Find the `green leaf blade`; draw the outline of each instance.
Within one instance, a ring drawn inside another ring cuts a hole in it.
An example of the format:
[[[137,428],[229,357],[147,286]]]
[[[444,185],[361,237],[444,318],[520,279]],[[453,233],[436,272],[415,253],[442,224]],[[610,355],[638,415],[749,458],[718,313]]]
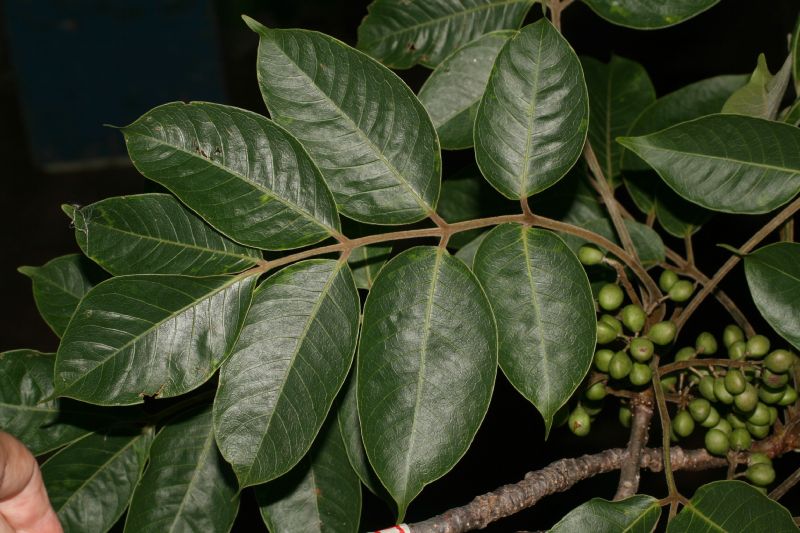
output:
[[[170,421],[156,436],[150,449],[148,466],[133,495],[125,525],[125,533],[156,531],[171,533],[205,531],[230,531],[237,514],[239,503],[235,478],[231,469],[223,460],[217,449],[214,437],[211,411],[209,406],[194,410],[176,420]]]
[[[271,121],[255,113],[219,104],[177,102],[160,106],[148,112],[131,125],[122,129],[131,159],[138,170],[148,178],[166,187],[216,229],[241,244],[272,250],[283,250],[314,244],[339,233],[339,220],[335,205],[319,171],[297,140]]]
[[[216,438],[222,454],[233,467],[242,488],[272,480],[289,471],[307,452],[324,421],[351,365],[357,338],[359,311],[359,300],[352,276],[346,264],[330,260],[308,260],[285,268],[267,279],[256,291],[251,308],[239,339],[231,356],[222,367],[219,385],[214,403],[214,419]]]
[[[259,36],[258,68],[261,93],[273,119],[298,138],[318,165],[342,214],[361,222],[392,225],[419,221],[435,209],[441,180],[441,157],[436,132],[424,107],[404,82],[395,74],[371,58],[331,37],[311,31],[268,29],[249,18],[245,20]]]
[[[271,533],[291,533],[296,532],[319,533],[329,532],[344,533],[354,533],[358,531],[361,509],[361,489],[359,479],[351,467],[335,419],[331,418],[322,429],[314,445],[307,456],[290,472],[282,478],[257,487],[255,492],[261,515]]]
[[[734,115],[709,115],[647,136],[620,138],[620,142],[652,166],[672,189],[687,200],[711,210],[744,214],[758,214],[768,212],[791,200],[800,190],[800,130],[789,125],[757,118]]]
[[[72,215],[76,239],[83,253],[113,275],[144,274],[181,274],[199,276],[240,272],[256,265],[261,256],[259,251],[235,243],[214,230],[170,195],[164,194],[141,194],[143,195],[113,197],[75,210]]]
[[[111,278],[92,289],[81,302],[63,338],[57,354],[55,368],[57,394],[101,405],[128,405],[143,402],[144,396],[169,397],[180,395],[199,386],[211,377],[230,351],[236,339],[248,308],[256,276],[237,277],[221,276],[198,278],[170,275],[137,275]]]
[[[583,0],[597,15],[614,24],[631,28],[649,30],[662,28],[678,24],[709,9],[719,2],[719,0]]]
[[[150,445],[153,439],[151,432],[136,434],[121,432],[116,432],[108,434],[93,433],[79,440],[55,454],[42,465],[41,471],[50,501],[66,533],[81,533],[89,531],[102,533],[110,529],[128,506],[131,496],[144,468]]]
[[[486,291],[497,319],[499,336],[499,362],[501,368],[515,388],[537,408],[545,419],[545,432],[549,433],[554,414],[572,395],[590,368],[595,348],[596,322],[592,294],[586,274],[575,256],[561,239],[551,232],[513,224],[503,224],[492,230],[482,242],[474,259],[474,271]]]
[[[358,29],[358,47],[391,68],[396,69],[410,68],[418,63],[431,67],[437,66],[453,51],[491,31],[519,28],[534,0],[430,0],[423,3],[411,3],[400,0],[375,0],[368,7],[368,14]]]
[[[661,514],[661,510],[658,500],[650,496],[642,495],[635,495],[624,500],[611,502],[600,498],[595,498],[577,507],[569,513],[551,529],[549,533],[569,533],[579,531],[591,531],[595,533],[651,533],[657,524]]]
[[[87,268],[79,254],[70,254],[53,259],[41,267],[24,266],[19,268],[19,272],[29,277],[33,283],[33,293],[36,306],[44,320],[57,336],[62,337],[80,299],[92,288],[92,283],[87,274]]]
[[[753,299],[760,313],[777,332],[800,351],[800,325],[797,320],[800,315],[800,244],[784,242],[772,244],[761,248],[745,256],[744,261],[746,278]]]
[[[458,49],[441,63],[425,82],[419,92],[419,99],[425,106],[438,133],[442,148],[450,150],[466,149],[473,145],[473,127],[478,104],[485,90],[492,67],[501,48],[516,31],[495,31],[482,36]]]
[[[751,533],[786,533],[798,531],[790,513],[781,505],[760,492],[754,487],[741,481],[730,480],[713,482],[700,487],[683,509],[667,526],[667,533],[691,532],[696,533],[727,531],[739,531]]]
[[[564,176],[580,156],[587,135],[589,111],[587,90],[579,60],[568,43],[547,20],[543,19],[522,29],[508,41],[498,55],[477,112],[474,134],[476,160],[483,174],[492,185],[505,196],[512,199],[524,198],[548,188]]]
[[[725,103],[722,109],[721,113],[740,114],[773,120],[777,115],[791,77],[791,55],[787,58],[779,72],[773,76],[770,72],[764,54],[759,54],[758,63],[747,84],[733,93]]]
[[[476,278],[461,261],[434,247],[417,247],[401,253],[384,266],[366,301],[358,359],[357,398],[365,449],[377,475],[397,503],[401,521],[410,502],[425,486],[448,472],[467,450],[485,415],[493,389],[497,360],[496,327],[490,306]]]

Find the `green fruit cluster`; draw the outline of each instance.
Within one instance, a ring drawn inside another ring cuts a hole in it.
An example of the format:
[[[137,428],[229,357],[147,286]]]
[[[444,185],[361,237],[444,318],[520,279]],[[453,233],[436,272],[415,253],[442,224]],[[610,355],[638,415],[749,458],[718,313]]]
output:
[[[679,303],[687,301],[692,295],[694,291],[694,285],[691,281],[684,279],[680,279],[676,273],[666,268],[661,274],[659,278],[659,286],[663,292],[667,294],[670,300]]]

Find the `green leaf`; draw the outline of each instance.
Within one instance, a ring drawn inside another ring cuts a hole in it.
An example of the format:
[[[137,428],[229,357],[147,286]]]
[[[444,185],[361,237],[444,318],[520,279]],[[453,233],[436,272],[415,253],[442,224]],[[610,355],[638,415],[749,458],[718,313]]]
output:
[[[368,7],[368,14],[358,29],[358,47],[391,68],[398,69],[410,68],[418,63],[434,68],[455,50],[493,30],[517,29],[535,0],[427,0],[423,2],[409,2],[405,0],[374,0]]]
[[[381,483],[370,464],[365,451],[362,437],[360,419],[357,407],[357,381],[355,367],[347,380],[340,395],[340,400],[337,412],[337,420],[342,439],[350,464],[363,484],[374,494],[389,502],[393,501]]]
[[[594,533],[651,533],[657,524],[661,514],[661,509],[657,500],[651,496],[641,495],[635,495],[624,500],[611,502],[600,498],[595,498],[581,505],[570,512],[550,530],[550,533],[569,533],[579,531],[590,531]]]
[[[171,275],[133,275],[112,278],[94,287],[82,300],[61,342],[55,364],[55,385],[57,394],[101,405],[128,405],[142,402],[145,396],[164,398],[183,394],[199,386],[211,377],[233,347],[249,305],[256,276],[237,277],[221,276],[199,278]]]
[[[57,336],[61,337],[64,333],[76,307],[81,298],[90,290],[92,284],[88,276],[85,261],[79,254],[70,254],[53,259],[41,267],[22,266],[17,270],[32,279],[34,300],[42,317]]]
[[[498,324],[499,364],[512,385],[539,410],[545,421],[545,434],[549,434],[554,414],[572,395],[590,368],[596,342],[596,323],[594,303],[586,274],[576,256],[558,236],[551,232],[515,224],[503,224],[491,230],[480,246],[474,261],[474,270],[490,301]]]
[[[87,434],[90,430],[75,424],[75,420],[67,419],[67,412],[78,407],[74,402],[52,399],[53,385],[54,354],[48,354],[26,349],[0,352],[0,428],[18,438],[36,455],[46,453]]]
[[[700,487],[683,509],[669,524],[667,529],[668,533],[682,533],[686,532],[697,533],[725,531],[755,533],[778,533],[798,531],[790,513],[782,506],[762,493],[754,487],[741,481],[730,480],[713,482]]]
[[[471,269],[473,269],[475,255],[480,245],[483,241],[488,233],[487,231],[479,234],[475,238],[464,245],[456,252],[454,256],[462,261]]]
[[[333,532],[340,533],[357,532],[361,513],[361,489],[358,477],[351,467],[335,418],[331,417],[322,429],[311,451],[292,471],[275,481],[256,487],[255,492],[262,518],[271,533],[292,533],[296,532],[313,533]]]
[[[597,15],[614,24],[637,29],[658,29],[678,24],[703,12],[717,4],[720,0],[583,0]]]
[[[683,87],[658,99],[642,112],[631,127],[628,135],[639,136],[656,132],[674,125],[707,115],[720,112],[725,102],[733,93],[747,82],[747,75],[723,75],[702,80]],[[649,166],[632,152],[625,150],[623,156],[623,168],[629,170],[649,170]]]
[[[588,89],[590,105],[590,116],[588,136],[606,178],[612,182],[620,172],[624,148],[614,141],[618,136],[627,135],[631,127],[642,111],[656,100],[655,90],[646,70],[639,63],[613,55],[609,64],[602,63],[590,57],[582,57],[581,61]]]
[[[211,409],[209,405],[198,410],[194,410],[168,423],[155,438],[150,449],[148,466],[134,492],[124,529],[126,533],[153,531],[166,532],[193,532],[230,531],[238,511],[239,503],[236,481],[230,466],[225,463],[218,451],[214,439]]]
[[[146,430],[140,434],[123,431],[107,433],[93,433],[75,442],[55,454],[42,465],[41,471],[50,501],[66,533],[104,532],[110,529],[128,506],[131,496],[144,468],[152,438],[152,431]]]
[[[307,452],[324,421],[351,365],[358,332],[359,298],[347,263],[317,259],[294,264],[269,277],[255,292],[252,305],[238,341],[228,361],[223,365],[214,405],[214,422],[217,441],[224,457],[231,463],[242,487],[259,484],[276,478],[289,471]]]
[[[800,125],[800,99],[797,99],[792,105],[787,108],[781,113],[780,120],[788,124],[792,125],[796,127]]]
[[[800,350],[800,288],[800,243],[779,242],[763,247],[745,256],[745,272],[749,288],[754,301],[761,314],[776,331],[796,348]]]
[[[383,265],[391,257],[392,246],[372,245],[368,246],[362,246],[354,249],[348,258],[348,264],[351,268],[353,277],[357,288],[369,290]]]
[[[83,253],[113,275],[140,274],[184,274],[198,276],[240,272],[255,265],[262,256],[259,251],[239,245],[215,231],[168,194],[144,194],[109,198],[71,212],[77,241]]]
[[[274,120],[285,127],[300,140],[319,166],[342,214],[358,221],[379,224],[399,224],[419,221],[435,209],[440,187],[441,159],[438,138],[426,110],[406,84],[395,74],[371,58],[331,37],[311,31],[269,29],[245,17],[252,30],[259,34],[258,63],[259,82],[263,98]]]
[[[618,141],[633,151],[655,169],[670,187],[687,200],[712,210],[734,213],[755,214],[768,212],[791,200],[800,190],[800,130],[789,125],[757,118],[734,115],[709,115],[647,136],[622,138]]]
[[[790,55],[792,59],[792,73],[794,81],[795,93],[800,96],[800,17],[799,15],[792,34]]]
[[[339,219],[333,199],[319,171],[299,142],[280,127],[260,115],[234,107],[198,102],[187,104],[176,102],[157,107],[123,129],[130,157],[137,169],[148,178],[164,186],[215,228],[239,243],[269,250],[282,250],[310,245],[339,234]]]
[[[770,73],[764,54],[759,54],[758,63],[747,84],[732,94],[725,103],[722,109],[721,113],[739,114],[763,118],[772,120],[776,117],[782,100],[788,86],[791,74],[791,55],[787,58],[779,72],[774,76]]]
[[[476,278],[462,262],[436,247],[416,247],[401,253],[385,265],[366,300],[358,359],[357,396],[365,449],[378,477],[398,504],[399,520],[403,518],[408,505],[423,487],[447,473],[467,450],[487,410],[492,393],[497,363],[497,342],[495,321],[489,304]]]
[[[634,202],[641,211],[647,214],[654,213],[661,226],[670,234],[679,238],[694,234],[705,223],[710,219],[713,213],[683,199],[674,192],[656,175],[652,172],[636,172],[627,174],[624,178],[624,184]]]
[[[452,150],[464,149],[473,146],[473,126],[479,102],[483,94],[495,60],[500,50],[510,37],[515,35],[516,31],[496,31],[485,35],[463,46],[444,59],[425,82],[419,92],[419,99],[425,106],[438,133],[442,148]]]
[[[521,29],[500,51],[477,111],[474,136],[477,163],[486,179],[504,195],[512,199],[524,198],[548,188],[564,176],[580,156],[586,139],[589,114],[587,90],[579,60],[568,43],[545,18]]]

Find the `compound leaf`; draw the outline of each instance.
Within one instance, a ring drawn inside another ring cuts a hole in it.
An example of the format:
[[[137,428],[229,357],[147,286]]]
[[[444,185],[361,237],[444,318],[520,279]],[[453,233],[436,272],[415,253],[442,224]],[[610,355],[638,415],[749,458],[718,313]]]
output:
[[[545,18],[523,28],[507,42],[498,55],[477,112],[474,134],[476,160],[483,174],[492,185],[505,196],[512,199],[524,198],[541,191],[554,184],[566,174],[581,154],[587,133],[589,106],[586,85],[579,60],[567,41]]]
[[[365,449],[378,477],[397,503],[401,521],[410,502],[425,486],[448,472],[467,450],[487,410],[492,393],[497,363],[497,335],[491,308],[476,278],[462,262],[436,247],[416,247],[401,253],[384,266],[366,301],[358,356],[357,399]]]
[[[535,405],[544,418],[546,435],[550,430],[555,413],[571,396],[585,376],[591,364],[595,346],[596,324],[593,298],[586,274],[577,258],[562,240],[551,232],[515,224],[503,224],[491,230],[481,244],[475,257],[473,270],[485,289],[497,320],[499,344],[499,364],[508,379],[521,394]]]
[[[248,18],[244,19],[259,36],[258,61],[259,82],[263,98],[274,120],[282,125],[300,140],[318,165],[343,214],[358,221],[379,224],[399,224],[419,221],[435,209],[441,180],[441,156],[436,132],[424,107],[404,82],[395,74],[375,60],[331,37],[313,31],[269,29]]]
[[[422,2],[410,2],[406,0],[375,0],[368,7],[368,14],[358,29],[358,47],[391,68],[400,69],[409,68],[418,63],[431,67],[437,66],[452,52],[484,34],[494,30],[517,29],[535,0],[426,0]]]
[[[156,107],[122,130],[132,162],[143,175],[167,188],[215,228],[239,243],[268,250],[282,250],[310,245],[339,234],[339,219],[333,199],[318,169],[298,141],[270,120],[252,112],[224,105],[196,102],[188,104],[177,102]]]
[[[168,194],[144,194],[140,195],[114,197],[71,211],[77,241],[83,253],[113,275],[140,274],[182,274],[200,276],[239,272],[255,265],[262,256],[259,251],[237,244],[217,232]]]
[[[94,287],[81,301],[59,347],[55,365],[55,386],[57,394],[101,405],[128,405],[143,402],[145,396],[168,397],[180,395],[197,387],[210,378],[233,347],[248,308],[256,276],[219,276],[199,278],[173,275],[133,275],[112,278]]]
[[[692,202],[712,210],[744,214],[756,214],[768,212],[791,200],[800,190],[800,130],[790,125],[752,117],[719,114],[708,116],[680,124],[659,132],[641,137],[626,137],[618,140],[627,148],[634,152],[656,170],[664,181],[681,196]]]
[[[276,478],[289,471],[307,452],[324,421],[351,365],[358,332],[359,298],[347,263],[330,260],[315,259],[294,264],[274,274],[259,286],[238,341],[230,357],[222,367],[219,385],[214,403],[214,422],[217,441],[222,454],[233,467],[241,487],[259,484]]]
[[[749,288],[754,301],[761,314],[776,331],[796,348],[800,350],[800,297],[800,243],[781,242],[765,246],[745,256],[745,272]]]

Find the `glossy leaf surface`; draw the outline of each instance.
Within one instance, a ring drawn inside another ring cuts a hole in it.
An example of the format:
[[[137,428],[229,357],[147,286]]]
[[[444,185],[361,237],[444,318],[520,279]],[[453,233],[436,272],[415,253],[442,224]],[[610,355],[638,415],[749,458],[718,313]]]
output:
[[[355,249],[348,258],[348,263],[352,271],[352,274],[357,287],[361,289],[370,289],[380,270],[385,263],[389,259],[392,250],[392,246],[371,245],[369,246],[362,246]]]
[[[77,441],[55,454],[42,465],[41,471],[50,501],[66,533],[104,532],[110,529],[128,506],[131,496],[144,468],[152,438],[152,433],[130,433],[122,431],[108,434],[93,433]]]
[[[747,75],[722,75],[695,82],[661,97],[645,109],[636,120],[630,130],[630,136],[639,136],[656,132],[674,125],[707,115],[720,112],[725,102],[733,93],[747,82]],[[646,170],[650,168],[647,164],[630,151],[625,151],[623,158],[623,168],[630,170]]]
[[[765,246],[744,257],[745,272],[750,292],[757,307],[762,315],[773,328],[796,348],[800,350],[800,288],[800,243],[781,242]]]
[[[311,451],[293,470],[279,479],[257,487],[256,496],[262,517],[271,533],[292,533],[296,532],[319,533],[354,533],[358,531],[361,509],[361,487],[358,477],[350,465],[335,418],[331,418],[323,427]]]
[[[70,210],[77,241],[84,254],[114,275],[139,274],[182,274],[200,276],[239,272],[255,265],[261,257],[260,252],[235,243],[217,232],[168,194],[144,194],[109,198],[82,208]]]
[[[782,68],[773,76],[770,72],[764,54],[759,54],[757,66],[746,85],[733,93],[725,103],[722,109],[722,113],[740,114],[773,120],[776,117],[791,77],[791,55],[786,60]]]
[[[76,424],[65,412],[75,403],[68,400],[49,399],[53,392],[53,373],[55,354],[47,354],[32,350],[23,349],[0,353],[0,428],[13,435],[24,443],[35,456],[57,448],[86,434],[90,431]]]
[[[624,179],[625,186],[637,206],[642,212],[647,214],[654,213],[662,228],[673,236],[681,238],[695,233],[711,218],[712,212],[685,200],[672,191],[660,178],[652,172],[636,172],[627,174]]]
[[[218,452],[214,437],[211,410],[209,406],[188,413],[169,422],[157,435],[150,448],[149,463],[141,480],[134,492],[124,529],[125,533],[158,531],[167,533],[186,532],[229,532],[237,515],[239,500],[235,477],[230,467]]]
[[[597,14],[613,24],[639,29],[656,29],[674,25],[682,22],[701,13],[715,5],[720,0],[582,0]]]
[[[510,37],[517,33],[513,31],[496,31],[485,35],[465,45],[446,58],[426,80],[419,92],[419,99],[425,106],[438,133],[442,148],[453,150],[468,148],[473,145],[473,126],[479,102],[483,94],[495,60],[500,50]]]
[[[435,208],[439,192],[441,173],[441,162],[438,138],[426,110],[406,84],[392,72],[374,60],[331,37],[311,31],[269,29],[246,17],[246,21],[259,36],[258,68],[261,93],[273,119],[284,126],[301,141],[319,167],[342,213],[361,222],[381,224],[402,224],[420,220]]]
[[[357,397],[365,449],[377,475],[397,503],[401,521],[409,503],[426,485],[448,472],[467,450],[486,412],[492,393],[497,361],[497,336],[491,308],[476,278],[461,261],[434,247],[418,247],[403,252],[388,263],[381,272],[366,301],[358,359]]]
[[[569,44],[547,20],[542,19],[521,29],[500,51],[477,112],[474,135],[476,159],[482,173],[495,188],[508,198],[517,199],[530,196],[551,186],[564,176],[581,154],[587,133],[589,114],[587,90],[579,60]]]
[[[57,336],[62,336],[80,299],[87,293],[92,286],[84,261],[79,254],[70,254],[53,259],[41,267],[22,266],[17,270],[28,277],[33,281],[33,292],[35,303],[42,317]]]
[[[710,115],[643,137],[630,137],[619,139],[622,144],[633,151],[655,169],[668,185],[680,195],[690,201],[712,210],[745,214],[755,214],[768,212],[787,202],[800,191],[800,130],[788,125],[756,118],[734,115]]]
[[[398,69],[410,68],[418,63],[432,67],[441,63],[450,53],[483,35],[494,30],[513,29],[519,28],[534,0],[427,0],[423,2],[409,2],[402,0],[375,0],[368,7],[369,13],[358,29],[358,47],[391,68]]]
[[[503,224],[492,230],[481,244],[474,261],[474,270],[490,301],[498,324],[499,364],[508,379],[521,394],[535,405],[545,420],[545,430],[548,434],[556,411],[568,400],[587,373],[594,355],[596,324],[594,305],[587,277],[577,258],[564,242],[553,233],[516,224]]]
[[[643,110],[655,101],[655,90],[646,71],[639,63],[613,55],[609,64],[604,64],[590,57],[582,57],[581,61],[588,89],[590,105],[590,116],[588,137],[607,180],[613,180],[620,172],[624,148],[615,141],[617,137],[627,135],[632,125]]]
[[[737,531],[752,533],[781,533],[796,532],[797,528],[790,513],[781,505],[760,492],[754,487],[741,481],[715,481],[700,487],[683,509],[669,524],[667,533],[689,532],[694,533],[729,531]]]
[[[621,501],[610,501],[599,498],[595,498],[581,505],[570,512],[550,530],[550,533],[569,533],[583,531],[590,531],[594,533],[649,533],[653,531],[658,522],[661,513],[661,509],[656,499],[650,496],[642,495],[636,495]]]
[[[214,227],[237,242],[254,247],[275,250],[295,248],[316,243],[338,233],[339,221],[334,201],[318,170],[301,144],[284,130],[260,115],[234,107],[198,102],[187,104],[177,102],[157,107],[123,129],[131,161],[142,174],[167,188]]]
[[[63,338],[57,354],[55,369],[55,385],[57,394],[103,405],[128,405],[142,402],[144,396],[171,397],[190,391],[208,380],[229,353],[237,337],[249,305],[256,276],[243,277],[221,276],[198,278],[170,275],[136,275],[115,277],[96,286],[82,300]]]
[[[292,265],[274,274],[258,287],[240,337],[231,356],[222,368],[214,406],[214,422],[217,441],[224,457],[233,467],[241,487],[259,484],[274,479],[290,470],[307,452],[324,421],[351,365],[358,332],[359,300],[352,276],[346,264],[331,260],[309,260]]]

